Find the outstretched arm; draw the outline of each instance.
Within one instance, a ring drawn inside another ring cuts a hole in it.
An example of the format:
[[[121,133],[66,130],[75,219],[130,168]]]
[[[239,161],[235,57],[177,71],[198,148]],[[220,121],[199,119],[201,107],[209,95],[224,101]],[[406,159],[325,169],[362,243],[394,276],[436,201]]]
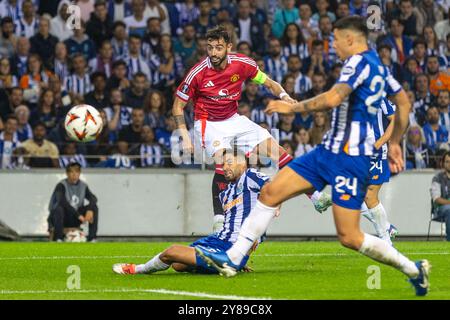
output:
[[[270,101],[265,111],[266,113],[271,114],[275,112],[281,113],[304,112],[310,112],[326,110],[337,107],[349,96],[352,91],[352,88],[346,84],[340,83],[334,85],[330,90],[315,97],[307,100],[292,104],[282,101]]]
[[[296,101],[289,96],[285,91],[283,87],[277,82],[266,76],[266,78],[264,82],[263,81],[263,85],[269,89],[275,96],[280,97],[281,100],[291,103],[295,103]]]

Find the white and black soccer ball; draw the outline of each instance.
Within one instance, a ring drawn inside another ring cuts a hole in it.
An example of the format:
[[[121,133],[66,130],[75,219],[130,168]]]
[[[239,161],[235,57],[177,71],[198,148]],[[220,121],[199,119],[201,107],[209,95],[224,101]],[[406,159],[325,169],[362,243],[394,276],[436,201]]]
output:
[[[99,136],[101,132],[103,127],[103,123],[102,118],[100,114],[94,107],[84,104],[73,106],[67,114],[65,120],[65,129],[69,137],[73,140],[79,142],[89,142],[95,140]]]

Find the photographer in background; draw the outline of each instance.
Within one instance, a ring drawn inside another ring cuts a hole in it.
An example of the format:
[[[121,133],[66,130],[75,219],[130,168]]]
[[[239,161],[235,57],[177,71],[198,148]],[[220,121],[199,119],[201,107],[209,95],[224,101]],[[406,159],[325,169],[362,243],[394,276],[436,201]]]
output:
[[[48,218],[50,240],[61,242],[64,240],[64,228],[79,228],[82,223],[89,222],[89,233],[87,237],[87,241],[92,242],[96,242],[98,219],[98,215],[97,198],[89,189],[86,183],[80,180],[81,165],[75,162],[70,164],[66,168],[66,172],[67,178],[59,182],[55,188],[50,201],[49,208],[50,214]],[[86,200],[89,203],[85,204]]]

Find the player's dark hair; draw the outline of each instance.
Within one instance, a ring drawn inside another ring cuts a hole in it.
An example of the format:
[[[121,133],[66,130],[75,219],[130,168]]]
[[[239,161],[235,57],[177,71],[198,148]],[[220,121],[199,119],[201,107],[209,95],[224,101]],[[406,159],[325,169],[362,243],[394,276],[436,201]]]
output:
[[[366,20],[359,16],[353,15],[351,16],[345,17],[340,19],[334,24],[334,28],[338,30],[350,30],[355,31],[361,33],[367,38],[368,36],[368,29],[366,24]]]
[[[207,31],[206,36],[207,40],[218,40],[223,39],[226,44],[232,43],[231,42],[231,38],[227,30],[224,26],[220,25],[219,25]]]
[[[79,171],[81,171],[81,164],[75,161],[76,162],[72,162],[68,164],[66,168],[66,172],[69,172],[72,168],[76,168]]]

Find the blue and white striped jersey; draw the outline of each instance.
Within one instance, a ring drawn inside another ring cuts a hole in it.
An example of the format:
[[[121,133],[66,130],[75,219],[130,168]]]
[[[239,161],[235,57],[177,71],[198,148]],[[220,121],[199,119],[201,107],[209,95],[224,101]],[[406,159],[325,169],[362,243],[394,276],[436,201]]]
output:
[[[261,173],[254,169],[247,169],[243,175],[234,183],[230,183],[226,189],[219,194],[219,198],[222,204],[224,212],[224,224],[222,230],[218,233],[218,237],[222,240],[234,243],[237,239],[241,227],[244,221],[248,216],[256,204],[261,188],[270,178],[266,175]]]
[[[396,106],[392,103],[386,98],[382,99],[381,107],[377,113],[376,121],[374,124],[374,128],[375,142],[382,137],[386,129],[389,124],[389,120],[388,117],[395,114]],[[381,156],[383,160],[387,159],[388,147],[386,143],[381,146]],[[376,152],[377,154],[380,152]]]
[[[72,74],[68,77],[66,78],[65,89],[70,92],[81,95],[84,95],[91,91],[93,88],[90,81],[90,77],[88,73],[86,73],[81,77],[76,74]]]
[[[383,65],[375,51],[371,50],[365,52],[352,56],[346,60],[337,83],[344,83],[351,87],[353,90],[349,96],[340,106],[333,109],[331,124],[331,128],[324,137],[322,143],[324,147],[334,153],[339,153],[343,151],[352,156],[358,156],[362,155],[373,156],[375,137],[373,127],[378,110],[381,108],[381,104],[384,97],[398,93],[401,89],[400,85],[394,78],[387,67]]]
[[[287,61],[286,57],[282,56],[279,57],[279,59],[275,59],[270,56],[266,56],[265,58],[264,56],[265,71],[270,77],[272,79],[280,83],[281,83],[284,76],[286,75],[288,71],[287,66]]]

